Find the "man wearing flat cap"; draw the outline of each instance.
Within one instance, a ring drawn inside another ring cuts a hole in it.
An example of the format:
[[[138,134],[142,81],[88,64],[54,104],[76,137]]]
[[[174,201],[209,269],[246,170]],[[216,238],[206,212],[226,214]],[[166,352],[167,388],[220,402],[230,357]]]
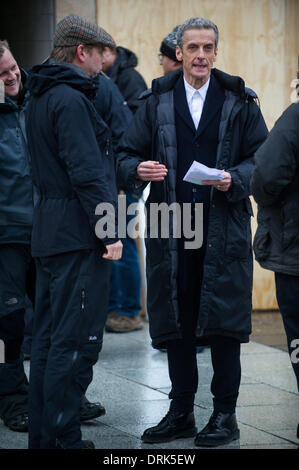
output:
[[[31,95],[26,118],[28,141],[32,162],[32,175],[35,188],[35,201],[32,236],[32,253],[37,267],[36,310],[34,319],[29,399],[29,448],[51,449],[56,447],[68,449],[94,448],[92,441],[82,441],[80,426],[80,406],[83,395],[92,378],[92,367],[97,360],[102,344],[103,329],[106,318],[111,261],[121,258],[122,246],[115,233],[98,239],[95,232],[96,223],[104,216],[96,215],[96,207],[101,203],[108,203],[115,207],[117,198],[110,144],[109,129],[96,112],[91,101],[98,88],[98,75],[101,70],[103,46],[114,44],[113,39],[100,27],[72,14],[58,23],[54,38],[54,47],[49,61],[32,69],[27,82]]]

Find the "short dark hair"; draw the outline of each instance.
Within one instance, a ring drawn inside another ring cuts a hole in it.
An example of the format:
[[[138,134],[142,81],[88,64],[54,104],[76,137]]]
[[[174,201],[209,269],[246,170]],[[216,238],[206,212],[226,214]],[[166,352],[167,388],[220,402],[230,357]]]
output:
[[[9,44],[8,44],[7,40],[0,40],[0,58],[2,57],[5,51],[6,50],[10,50]]]
[[[213,29],[215,33],[215,48],[217,48],[219,38],[219,34],[218,27],[211,20],[204,18],[200,18],[194,17],[187,20],[182,24],[180,26],[178,29],[177,34],[177,43],[181,50],[183,49],[184,35],[185,31],[187,30],[199,28],[197,29]]]
[[[72,63],[76,55],[77,47],[79,46],[56,46],[52,51],[50,57],[60,62]],[[90,54],[92,50],[91,49],[96,48],[103,52],[103,46],[96,44],[98,45],[84,45],[82,44],[85,50],[87,50]]]

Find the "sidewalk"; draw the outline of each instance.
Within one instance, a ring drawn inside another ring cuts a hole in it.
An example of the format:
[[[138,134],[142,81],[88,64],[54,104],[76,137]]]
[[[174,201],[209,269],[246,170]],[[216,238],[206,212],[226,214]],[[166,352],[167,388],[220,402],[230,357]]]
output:
[[[168,394],[170,387],[167,371],[167,363],[166,354],[152,349],[148,332],[148,326],[145,322],[143,330],[124,334],[105,333],[104,346],[94,370],[94,379],[87,392],[87,397],[92,401],[100,401],[106,407],[106,415],[82,425],[83,438],[93,440],[97,449],[194,449],[193,438],[182,439],[165,444],[146,445],[141,442],[140,437],[146,427],[157,424],[168,410],[169,405]],[[299,444],[296,434],[297,425],[299,421],[299,397],[297,392],[295,379],[287,352],[255,342],[242,345],[242,381],[238,403],[237,414],[241,434],[240,441],[236,441],[224,448],[259,449],[297,449]],[[196,398],[195,414],[198,429],[203,428],[211,414],[212,402],[209,386],[212,375],[212,369],[209,349],[205,349],[203,353],[197,354],[200,386]],[[27,449],[27,435],[10,431],[0,420],[0,449]],[[25,363],[27,373],[29,370],[29,363]]]

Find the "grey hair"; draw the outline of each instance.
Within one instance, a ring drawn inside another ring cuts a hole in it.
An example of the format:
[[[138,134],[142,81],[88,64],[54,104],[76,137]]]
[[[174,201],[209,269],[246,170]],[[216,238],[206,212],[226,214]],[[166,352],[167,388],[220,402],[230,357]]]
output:
[[[194,17],[187,20],[182,24],[179,27],[177,33],[177,43],[182,51],[184,39],[184,34],[186,30],[195,29],[195,28],[202,29],[213,29],[215,33],[215,48],[217,48],[219,38],[219,34],[218,27],[211,20],[204,18],[200,18]]]

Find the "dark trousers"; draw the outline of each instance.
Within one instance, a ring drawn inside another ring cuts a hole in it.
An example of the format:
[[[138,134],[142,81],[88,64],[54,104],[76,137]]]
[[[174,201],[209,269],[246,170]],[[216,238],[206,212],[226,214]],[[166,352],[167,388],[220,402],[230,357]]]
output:
[[[37,285],[30,373],[29,410],[29,448],[55,448],[57,438],[64,448],[83,448],[80,426],[80,406],[83,395],[92,379],[92,366],[96,363],[102,344],[103,330],[106,319],[109,293],[110,262],[102,258],[98,250],[83,250],[85,251],[72,252],[36,259]]]
[[[0,365],[0,417],[6,422],[27,411],[28,405],[28,381],[24,371],[23,362],[21,356],[21,349],[24,333],[24,323],[25,299],[26,293],[34,303],[34,270],[29,245],[19,244],[8,244],[0,246],[0,339],[4,342],[5,348],[5,363]]]
[[[168,356],[169,374],[172,386],[169,396],[172,400],[171,409],[176,411],[187,412],[193,409],[195,394],[197,390],[199,381],[196,354],[196,342],[195,333],[200,305],[200,293],[202,277],[202,270],[204,254],[204,247],[198,250],[185,250],[181,248],[179,255],[179,266],[178,287],[180,319],[182,339],[172,340],[168,342],[167,350]],[[235,410],[241,378],[240,349],[240,342],[232,338],[218,335],[210,337],[211,355],[214,374],[211,384],[211,391],[213,395],[214,410],[232,414]]]
[[[275,272],[276,291],[277,299],[280,311],[282,316],[285,329],[290,357],[297,381],[298,390],[299,392],[299,312],[298,308],[299,296],[299,276],[294,276]]]

